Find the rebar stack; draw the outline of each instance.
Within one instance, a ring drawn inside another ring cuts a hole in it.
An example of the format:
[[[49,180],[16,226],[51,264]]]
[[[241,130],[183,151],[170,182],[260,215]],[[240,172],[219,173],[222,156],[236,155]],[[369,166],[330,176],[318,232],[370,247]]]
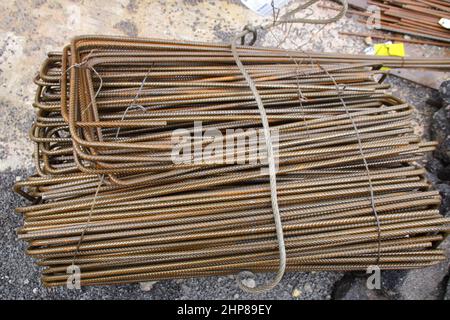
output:
[[[415,37],[424,38],[434,40],[444,45],[450,43],[450,31],[440,24],[440,19],[450,19],[450,5],[448,1],[440,0],[370,0],[368,4],[380,7],[381,17],[381,24],[378,29],[408,35]]]
[[[254,98],[231,54],[229,45],[113,37],[88,36],[76,38],[60,53],[50,53],[35,80],[38,88],[34,105],[38,115],[29,135],[35,146],[36,174],[16,184],[15,190],[34,203],[16,210],[24,216],[24,224],[18,237],[29,242],[28,254],[39,259],[38,264],[44,266],[43,283],[48,286],[66,285],[67,266],[80,266],[82,286],[237,273],[243,270],[258,272],[277,271],[278,250],[271,208],[269,181],[262,162],[218,161],[227,156],[249,155],[252,146],[238,147],[191,162],[174,164],[172,156],[174,131],[182,129],[195,135],[194,124],[201,122],[201,133],[207,140],[194,141],[190,146],[203,148],[210,143],[209,128],[224,134],[234,128],[233,139],[242,138],[249,129],[261,130],[261,120]],[[405,269],[429,266],[445,259],[443,251],[436,247],[450,229],[450,221],[439,214],[440,196],[425,179],[421,161],[424,154],[434,149],[435,142],[421,142],[411,126],[412,107],[385,92],[388,86],[375,79],[384,75],[381,66],[450,69],[450,59],[419,59],[310,53],[240,46],[238,50],[241,59],[256,85],[264,103],[271,129],[278,132],[278,198],[286,243],[288,271],[363,270],[376,263],[383,269]]]

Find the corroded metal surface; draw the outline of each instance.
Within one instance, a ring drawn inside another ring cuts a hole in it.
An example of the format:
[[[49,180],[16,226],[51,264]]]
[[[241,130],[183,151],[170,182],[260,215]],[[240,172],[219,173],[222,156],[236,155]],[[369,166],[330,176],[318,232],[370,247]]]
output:
[[[64,285],[68,276],[64,271],[71,262],[82,269],[81,284],[108,284],[237,273],[244,269],[260,272],[275,271],[277,249],[271,212],[269,188],[263,162],[237,163],[233,154],[250,153],[251,147],[232,148],[233,162],[223,162],[223,158],[203,157],[200,162],[174,164],[170,154],[173,146],[171,133],[178,129],[189,129],[198,121],[218,130],[260,128],[260,117],[255,111],[255,100],[231,56],[230,45],[117,37],[86,36],[74,38],[61,54],[51,53],[35,79],[38,86],[35,104],[39,114],[30,134],[35,146],[37,175],[16,184],[16,191],[35,203],[16,209],[25,216],[25,224],[19,231],[19,237],[29,242],[28,253],[40,259],[39,265],[46,266],[42,280],[47,286]],[[431,190],[422,170],[416,163],[425,153],[434,149],[435,143],[422,142],[413,132],[410,121],[413,110],[409,105],[384,92],[387,86],[375,80],[382,66],[408,68],[420,66],[435,69],[450,69],[450,59],[410,59],[356,55],[306,53],[269,48],[237,47],[239,55],[261,94],[272,130],[279,130],[279,198],[287,247],[287,271],[365,270],[368,265],[377,264],[384,269],[408,269],[433,265],[445,259],[442,250],[433,248],[448,229],[449,220],[441,218],[438,209],[440,194]]]

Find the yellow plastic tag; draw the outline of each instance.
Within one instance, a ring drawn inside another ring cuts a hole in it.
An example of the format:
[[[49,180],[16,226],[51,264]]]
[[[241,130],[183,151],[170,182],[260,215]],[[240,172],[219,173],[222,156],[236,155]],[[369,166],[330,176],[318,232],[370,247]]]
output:
[[[393,56],[404,57],[405,55],[405,51],[404,44],[402,43],[395,43],[393,44],[375,44],[374,47],[375,55],[382,56]],[[388,70],[391,68],[384,67],[380,70]]]

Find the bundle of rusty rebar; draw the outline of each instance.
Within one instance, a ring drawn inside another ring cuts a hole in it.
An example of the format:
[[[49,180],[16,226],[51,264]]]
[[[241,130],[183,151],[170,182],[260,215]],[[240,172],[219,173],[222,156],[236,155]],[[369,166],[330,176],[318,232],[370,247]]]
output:
[[[448,1],[438,0],[368,0],[369,4],[379,7],[381,15],[380,25],[375,28],[386,31],[408,35],[415,37],[424,38],[433,40],[433,44],[438,44],[448,45],[450,42],[450,30],[440,24],[441,19],[450,19],[450,5]]]
[[[173,133],[180,128],[194,135],[194,124],[201,122],[201,133],[207,140],[192,141],[189,147],[202,149],[211,142],[208,130],[213,129],[226,136],[227,130],[234,129],[232,139],[243,137],[249,129],[261,130],[261,118],[254,98],[231,53],[229,45],[114,37],[87,36],[76,38],[60,53],[50,53],[35,80],[38,88],[34,105],[38,114],[29,135],[35,147],[36,174],[16,184],[15,190],[33,203],[16,209],[24,216],[24,226],[18,230],[19,238],[28,241],[28,254],[39,259],[38,264],[44,266],[43,283],[47,286],[65,285],[68,277],[67,267],[73,265],[81,268],[81,285],[109,284],[238,273],[243,270],[270,272],[278,269],[278,245],[272,213],[269,179],[263,162],[217,161],[250,154],[252,146],[236,147],[194,162],[174,163],[171,156],[174,146]],[[450,69],[450,59],[420,59],[309,53],[242,46],[237,48],[241,60],[255,83],[265,107],[271,129],[278,132],[278,196],[285,241],[288,271],[363,270],[374,263],[383,269],[406,269],[430,266],[446,258],[437,246],[450,228],[450,221],[439,214],[440,196],[427,181],[420,163],[424,153],[434,150],[435,142],[420,142],[411,124],[413,107],[385,92],[389,86],[375,80],[384,75],[381,66]]]

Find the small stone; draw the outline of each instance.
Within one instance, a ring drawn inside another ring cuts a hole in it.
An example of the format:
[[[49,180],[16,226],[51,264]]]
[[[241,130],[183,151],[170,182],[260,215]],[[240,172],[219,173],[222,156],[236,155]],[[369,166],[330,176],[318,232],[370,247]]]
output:
[[[182,290],[180,291],[186,292],[186,293],[190,291],[190,287],[185,284],[181,284],[180,289]]]
[[[29,283],[29,280],[27,279],[26,279],[22,282],[26,285],[30,284]]]
[[[293,290],[292,295],[293,298],[299,298],[301,296],[301,292],[300,290],[296,288],[296,289]]]
[[[450,281],[449,279],[447,286],[446,293],[444,299],[445,300],[450,300]]]
[[[371,37],[369,36],[370,37],[366,37],[364,40],[364,42],[368,45],[372,45],[373,43],[373,41]]]
[[[149,291],[151,290],[153,286],[157,281],[150,281],[146,282],[140,282],[140,289],[143,291]]]
[[[375,55],[375,51],[373,47],[374,46],[369,46],[364,49],[364,53],[367,55]]]
[[[239,294],[235,294],[234,297],[234,299],[238,299],[239,298]]]
[[[442,98],[447,104],[450,104],[450,80],[446,80],[448,81],[444,81],[441,85],[439,91]]]
[[[34,293],[32,294],[37,294],[38,292],[38,288],[33,288],[32,292]]]
[[[306,293],[312,293],[313,290],[312,289],[311,285],[308,283],[307,282],[304,286],[304,289]]]
[[[256,283],[254,279],[249,278],[247,279],[243,279],[242,282],[244,285],[250,288],[254,288],[256,287]]]

